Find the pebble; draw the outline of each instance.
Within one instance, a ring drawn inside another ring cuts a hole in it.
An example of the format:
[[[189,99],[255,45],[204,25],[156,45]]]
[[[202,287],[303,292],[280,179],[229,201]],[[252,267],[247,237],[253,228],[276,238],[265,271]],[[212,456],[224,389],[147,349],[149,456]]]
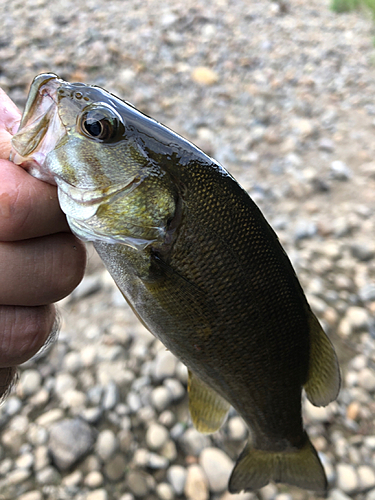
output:
[[[145,438],[146,439],[146,443],[151,450],[157,450],[161,448],[167,441],[169,437],[169,432],[165,427],[161,425],[156,423],[152,423],[147,430]]]
[[[202,451],[205,447],[209,446],[210,442],[209,438],[205,435],[200,433],[194,428],[187,429],[182,438],[181,443],[183,447],[186,454],[195,456],[199,456]]]
[[[94,433],[90,426],[80,419],[67,419],[51,425],[50,432],[50,437],[48,446],[54,462],[61,472],[68,469],[79,460],[83,458],[90,450],[94,443]]]
[[[334,489],[330,491],[328,498],[328,500],[352,500],[351,497],[350,497],[343,492],[338,489]]]
[[[30,469],[20,468],[19,468],[12,471],[8,472],[7,476],[7,480],[8,484],[13,485],[19,484],[24,482],[25,481],[31,476],[32,472]]]
[[[172,397],[171,393],[167,388],[163,386],[159,386],[154,389],[151,393],[150,399],[151,403],[158,412],[162,412],[163,411],[169,406],[172,401]]]
[[[103,484],[104,480],[103,475],[98,471],[92,471],[87,474],[87,475],[84,480],[84,484],[90,488],[92,488],[91,489],[100,487]]]
[[[40,389],[42,380],[41,374],[37,370],[29,369],[22,372],[17,389],[18,394],[23,398],[26,398],[36,393]]]
[[[151,483],[149,475],[141,471],[134,470],[129,472],[127,478],[127,483],[129,490],[130,488],[131,493],[138,497],[144,498],[149,494],[150,490]]]
[[[23,494],[18,497],[18,500],[43,500],[43,496],[42,492],[37,490],[33,490]]]
[[[330,168],[330,172],[331,176],[334,180],[345,181],[349,180],[352,176],[352,173],[349,167],[343,161],[337,160],[332,162]]]
[[[344,463],[338,463],[336,467],[337,479],[337,487],[345,493],[352,494],[358,490],[359,484],[358,477],[355,469],[352,465]]]
[[[122,454],[117,454],[107,462],[104,468],[104,472],[106,477],[111,481],[115,482],[119,481],[123,478],[126,471],[127,466],[127,462]]]
[[[87,494],[86,499],[84,500],[108,500],[108,494],[106,490],[104,489],[97,489]]]
[[[198,67],[193,70],[192,75],[192,79],[197,83],[204,85],[212,85],[216,83],[218,81],[219,77],[217,73],[211,69],[207,67]]]
[[[167,478],[177,496],[182,495],[185,485],[187,473],[186,469],[180,465],[172,465],[167,471]]]
[[[363,368],[358,374],[358,385],[366,390],[370,392],[374,392],[375,390],[375,375],[374,371],[369,368]]]
[[[201,467],[196,464],[188,466],[187,471],[186,480],[184,490],[185,495],[187,500],[208,500],[209,494],[208,481]]]
[[[329,422],[332,418],[332,413],[330,407],[326,406],[327,407],[317,407],[313,405],[306,399],[304,403],[304,411],[307,418],[313,421],[318,422],[324,423],[325,422]]]
[[[167,483],[159,483],[156,488],[156,493],[158,496],[160,500],[173,500],[174,498],[174,494],[173,490],[169,484]]]
[[[233,416],[235,417],[230,418],[228,422],[228,427],[229,437],[234,440],[241,441],[245,439],[246,439],[248,431],[247,427],[242,418],[238,416]]]
[[[47,485],[56,485],[61,483],[61,477],[59,473],[55,468],[51,466],[47,466],[37,472],[35,477],[37,482],[38,483],[42,486]]]
[[[116,383],[114,381],[110,381],[106,387],[104,391],[103,399],[102,401],[102,405],[105,410],[111,410],[117,405],[120,400],[119,390]]]
[[[217,448],[210,447],[203,449],[200,455],[199,462],[208,480],[210,490],[215,493],[219,493],[225,490],[228,486],[229,478],[234,466],[233,462],[224,451]]]
[[[175,373],[177,362],[176,357],[169,351],[164,349],[159,351],[155,357],[153,364],[152,375],[155,381],[159,382],[167,378],[173,377]]]
[[[373,468],[369,466],[365,465],[360,465],[357,470],[359,482],[359,489],[362,491],[366,491],[370,489],[375,488],[375,472]]]
[[[100,432],[97,438],[95,449],[97,454],[104,462],[110,459],[115,453],[119,447],[119,443],[118,439],[112,430],[106,429]]]

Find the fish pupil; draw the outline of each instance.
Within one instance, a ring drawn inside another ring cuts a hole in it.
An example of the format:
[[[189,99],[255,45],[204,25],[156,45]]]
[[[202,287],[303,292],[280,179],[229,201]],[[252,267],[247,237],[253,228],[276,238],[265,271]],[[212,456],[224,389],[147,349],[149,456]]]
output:
[[[97,121],[87,120],[84,124],[85,129],[90,136],[95,137],[99,137],[101,134],[103,129],[102,125],[100,121]]]

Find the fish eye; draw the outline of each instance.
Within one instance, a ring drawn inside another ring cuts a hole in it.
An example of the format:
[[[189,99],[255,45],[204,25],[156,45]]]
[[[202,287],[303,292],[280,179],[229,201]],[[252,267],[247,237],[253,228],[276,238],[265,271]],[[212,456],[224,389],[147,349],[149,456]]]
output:
[[[77,122],[79,132],[80,132],[88,138],[101,142],[109,143],[118,141],[124,136],[124,125],[121,116],[112,108],[104,104],[88,106],[79,116]]]

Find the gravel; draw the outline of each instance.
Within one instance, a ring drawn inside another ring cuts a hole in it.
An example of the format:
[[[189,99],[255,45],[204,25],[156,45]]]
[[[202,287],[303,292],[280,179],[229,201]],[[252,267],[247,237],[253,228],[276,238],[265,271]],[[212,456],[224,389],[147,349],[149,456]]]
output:
[[[327,500],[375,500],[375,374],[375,207],[374,114],[375,76],[372,20],[359,12],[338,15],[330,11],[325,0],[273,2],[138,0],[101,2],[64,0],[51,4],[44,0],[0,2],[0,16],[3,28],[0,38],[0,84],[22,109],[32,77],[41,72],[51,71],[70,81],[83,81],[105,87],[197,144],[227,167],[258,204],[278,234],[293,263],[312,306],[335,345],[341,364],[343,387],[337,400],[327,408],[316,408],[304,401],[304,422],[326,470],[330,486]],[[72,498],[79,500],[170,500],[180,498],[195,500],[314,500],[317,495],[294,488],[269,484],[256,495],[249,493],[231,497],[226,490],[227,478],[245,443],[249,429],[232,409],[222,430],[210,437],[193,430],[187,407],[187,371],[179,361],[137,321],[90,245],[87,274],[79,287],[59,304],[62,320],[59,338],[53,347],[21,366],[19,383],[0,409],[0,488],[2,500],[50,500]]]

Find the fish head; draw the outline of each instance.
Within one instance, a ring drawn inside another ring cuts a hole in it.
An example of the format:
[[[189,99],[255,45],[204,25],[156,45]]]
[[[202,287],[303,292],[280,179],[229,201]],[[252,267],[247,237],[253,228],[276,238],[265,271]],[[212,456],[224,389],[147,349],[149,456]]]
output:
[[[19,130],[13,138],[11,160],[25,168],[32,175],[39,179],[57,185],[60,204],[66,215],[71,228],[81,239],[125,244],[141,250],[152,243],[163,242],[167,236],[170,222],[174,217],[177,204],[176,186],[169,172],[151,157],[146,146],[147,140],[147,131],[142,131],[136,125],[140,120],[147,121],[146,117],[129,104],[98,87],[79,83],[65,82],[53,74],[43,74],[36,77],[32,83]]]

